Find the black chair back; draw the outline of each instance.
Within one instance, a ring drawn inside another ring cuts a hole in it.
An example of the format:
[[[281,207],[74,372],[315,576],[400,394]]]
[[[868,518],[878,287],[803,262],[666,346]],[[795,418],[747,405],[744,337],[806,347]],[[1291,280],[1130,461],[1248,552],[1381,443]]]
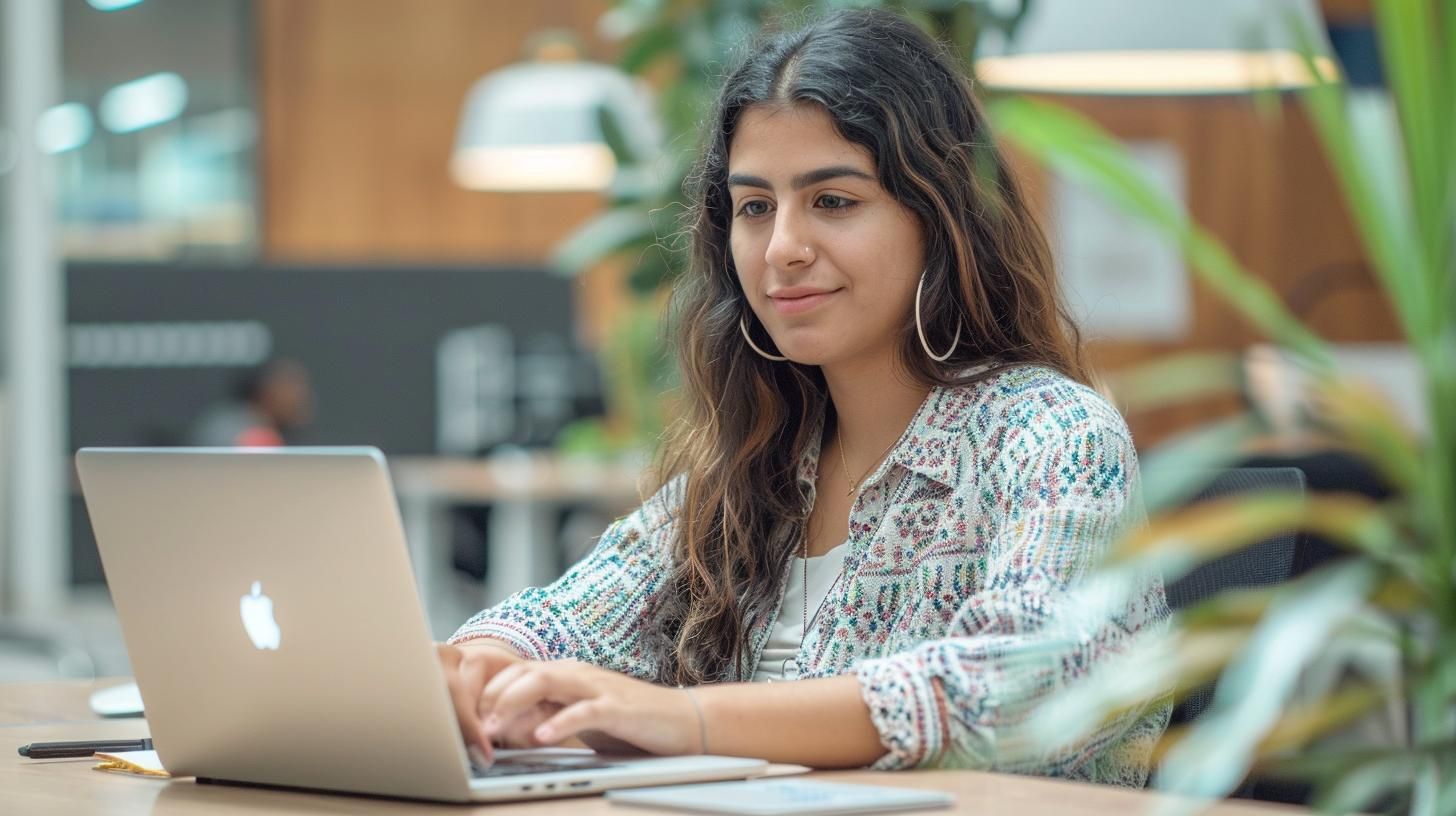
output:
[[[1229,589],[1265,587],[1283,582],[1291,577],[1298,537],[1294,530],[1271,537],[1203,564],[1166,587],[1169,606],[1175,611],[1187,608]],[[1222,472],[1191,500],[1191,504],[1243,494],[1272,491],[1304,491],[1306,487],[1305,475],[1297,467],[1276,468],[1237,468]],[[1210,683],[1189,695],[1175,707],[1172,717],[1173,725],[1188,723],[1200,716],[1211,702],[1214,686]]]

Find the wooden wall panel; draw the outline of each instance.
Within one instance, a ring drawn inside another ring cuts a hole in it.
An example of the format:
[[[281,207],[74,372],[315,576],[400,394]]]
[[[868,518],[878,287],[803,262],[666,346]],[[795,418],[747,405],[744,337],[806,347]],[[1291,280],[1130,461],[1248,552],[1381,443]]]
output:
[[[592,32],[608,0],[513,1],[509,0],[259,0],[258,9],[265,257],[280,263],[387,261],[468,262],[541,260],[557,240],[600,208],[600,195],[579,193],[505,194],[468,191],[455,186],[448,177],[447,165],[460,109],[469,86],[487,72],[518,60],[527,37],[544,28],[569,28],[581,34],[590,57],[611,58]]]
[[[1183,157],[1189,210],[1193,218],[1224,241],[1246,268],[1271,285],[1315,331],[1332,340],[1346,342],[1398,339],[1398,329],[1388,305],[1377,286],[1334,179],[1307,116],[1292,97],[1285,98],[1272,116],[1261,115],[1251,98],[1229,97],[1176,99],[1084,98],[1059,97],[1051,99],[1083,113],[1117,136],[1129,140],[1156,140],[1172,144]],[[1093,339],[1088,344],[1089,356],[1101,371],[1112,372],[1176,351],[1201,350],[1235,351],[1262,338],[1206,287],[1194,282],[1192,322],[1188,335],[1175,343]],[[1232,396],[1128,418],[1140,445],[1151,444],[1191,425],[1229,414],[1239,403]],[[1044,175],[1020,161],[1032,198],[1045,213],[1048,183]],[[1048,219],[1049,232],[1057,227]]]

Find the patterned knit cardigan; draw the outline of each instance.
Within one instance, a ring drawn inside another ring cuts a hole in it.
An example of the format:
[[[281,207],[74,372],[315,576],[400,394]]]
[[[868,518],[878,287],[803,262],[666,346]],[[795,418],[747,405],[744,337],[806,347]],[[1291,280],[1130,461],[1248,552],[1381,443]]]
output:
[[[1027,749],[1018,731],[1033,707],[1110,657],[1124,653],[1139,634],[1163,627],[1168,613],[1160,581],[1149,579],[1111,614],[1082,615],[1071,592],[1122,528],[1140,519],[1135,452],[1122,417],[1096,392],[1044,367],[1010,368],[974,384],[931,392],[890,454],[869,479],[851,509],[845,571],[804,640],[797,662],[805,679],[853,673],[887,752],[874,767],[889,769],[920,767],[990,768],[1133,786],[1146,782],[1150,749],[1168,723],[1168,703],[1127,712],[1090,736],[1055,749]],[[646,679],[654,676],[658,658],[643,645],[642,620],[669,569],[674,512],[681,490],[681,480],[671,482],[633,513],[613,524],[590,554],[547,588],[529,588],[469,619],[450,642],[486,636],[505,640],[532,659],[575,659]],[[773,606],[750,614],[748,655],[756,666],[777,612]],[[811,497],[819,458],[815,447],[805,452],[798,471]]]

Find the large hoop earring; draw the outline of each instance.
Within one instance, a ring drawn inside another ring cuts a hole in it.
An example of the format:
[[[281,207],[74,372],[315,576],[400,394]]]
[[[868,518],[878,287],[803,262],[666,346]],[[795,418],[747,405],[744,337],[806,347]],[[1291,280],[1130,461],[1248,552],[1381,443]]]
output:
[[[769,354],[756,345],[752,339],[746,326],[743,316],[740,316],[739,326],[742,334],[745,340],[752,350],[761,356],[772,361],[787,361],[788,357]]]
[[[944,362],[952,355],[957,348],[962,328],[962,323],[958,318],[957,327],[951,346],[947,351],[940,355],[935,354],[929,346],[923,326],[921,315],[920,303],[926,270],[923,270],[917,288],[914,304],[914,313],[918,337],[923,349],[932,360],[938,362]]]

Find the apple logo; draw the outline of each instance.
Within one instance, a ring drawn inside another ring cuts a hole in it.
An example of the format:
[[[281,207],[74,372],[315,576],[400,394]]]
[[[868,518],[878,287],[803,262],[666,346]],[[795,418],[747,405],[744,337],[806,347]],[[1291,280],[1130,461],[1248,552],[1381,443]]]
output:
[[[278,650],[281,639],[281,630],[274,618],[272,598],[262,594],[260,582],[256,581],[252,584],[250,594],[242,596],[240,603],[240,611],[243,625],[249,637],[258,650]]]

